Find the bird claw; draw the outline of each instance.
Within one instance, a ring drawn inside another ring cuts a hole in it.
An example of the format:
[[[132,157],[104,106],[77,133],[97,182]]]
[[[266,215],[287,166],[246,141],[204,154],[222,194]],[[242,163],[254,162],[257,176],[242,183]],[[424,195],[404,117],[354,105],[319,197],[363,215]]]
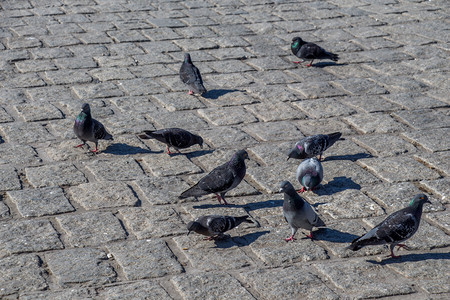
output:
[[[194,95],[194,92],[191,90],[189,90],[188,94],[190,95]]]
[[[312,67],[312,64],[308,64],[305,66],[309,67]]]
[[[76,146],[73,147],[75,148],[79,148],[84,146],[86,144],[80,144]]]
[[[302,61],[293,61],[293,63],[298,64],[302,63]]]
[[[295,239],[292,235],[291,237],[285,239],[286,242],[292,241],[296,240],[296,237]]]
[[[98,152],[98,148],[93,149],[95,150],[91,150],[89,151],[95,154],[99,153]]]
[[[302,189],[298,191],[298,193],[302,193],[308,190],[304,187],[302,187]]]

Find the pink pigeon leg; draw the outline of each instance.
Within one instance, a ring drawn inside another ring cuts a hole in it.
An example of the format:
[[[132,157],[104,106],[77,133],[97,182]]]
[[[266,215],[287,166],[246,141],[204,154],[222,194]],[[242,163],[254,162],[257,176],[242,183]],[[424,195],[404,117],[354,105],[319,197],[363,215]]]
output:
[[[308,190],[304,187],[302,187],[302,189],[298,191],[298,193],[302,193]]]
[[[83,144],[80,144],[76,146],[74,146],[74,148],[78,148],[84,146],[85,144],[86,143],[81,143]]]
[[[293,241],[297,239],[293,237],[295,236],[294,235],[290,236],[290,237],[285,239],[286,242]]]
[[[189,90],[188,94],[191,95],[193,95],[195,93],[191,90]]]

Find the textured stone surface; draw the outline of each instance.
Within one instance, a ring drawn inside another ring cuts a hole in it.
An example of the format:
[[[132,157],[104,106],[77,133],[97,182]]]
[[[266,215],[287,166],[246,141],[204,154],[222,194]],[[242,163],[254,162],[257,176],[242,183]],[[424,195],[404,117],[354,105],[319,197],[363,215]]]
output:
[[[131,158],[127,158],[123,159],[118,158],[113,160],[95,160],[86,163],[86,168],[99,180],[115,181],[126,180],[132,180],[138,178],[144,174],[141,168],[135,160]]]
[[[74,185],[86,182],[87,180],[83,173],[72,164],[68,163],[59,163],[61,164],[46,165],[39,167],[26,168],[25,173],[30,183],[35,187],[57,186],[70,185]]]
[[[154,281],[145,281],[139,282],[119,285],[107,287],[102,291],[99,294],[107,299],[114,300],[118,300],[125,299],[129,300],[140,299],[154,299],[169,300],[173,299],[168,294],[161,286],[161,285]]]

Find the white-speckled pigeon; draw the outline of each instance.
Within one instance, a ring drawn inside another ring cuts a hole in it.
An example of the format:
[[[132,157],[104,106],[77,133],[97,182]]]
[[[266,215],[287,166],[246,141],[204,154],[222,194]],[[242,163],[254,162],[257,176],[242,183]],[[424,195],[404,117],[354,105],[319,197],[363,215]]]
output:
[[[298,159],[311,158],[319,155],[319,160],[321,160],[322,153],[336,142],[341,137],[342,133],[338,132],[328,134],[322,134],[310,136],[303,138],[295,144],[294,148],[288,153],[288,159],[291,158]]]
[[[113,140],[112,135],[107,132],[103,125],[98,121],[92,118],[89,103],[82,104],[82,110],[76,119],[74,125],[73,129],[76,136],[84,142],[74,147],[81,147],[85,145],[86,141],[95,142],[95,149],[91,151],[97,154],[98,150],[98,139]]]
[[[185,57],[179,72],[181,81],[189,87],[189,94],[191,95],[195,93],[201,95],[207,92],[203,84],[203,81],[199,69],[192,64],[191,58],[189,53],[185,53]]]
[[[300,37],[293,37],[291,45],[291,50],[293,54],[302,59],[311,59],[311,62],[306,66],[311,67],[314,60],[317,59],[329,59],[335,61],[339,59],[338,55],[327,51],[322,48],[316,44],[308,42],[303,41]],[[294,63],[300,63],[304,61],[294,61]]]
[[[194,221],[192,221],[187,224],[188,234],[192,231],[209,237],[208,240],[219,238],[223,237],[223,233],[236,227],[244,222],[253,223],[253,221],[249,220],[248,216],[234,217],[230,216],[212,215],[202,216],[198,218]]]
[[[407,246],[400,243],[412,237],[418,229],[422,213],[423,205],[426,203],[431,203],[425,194],[419,194],[414,197],[409,206],[393,213],[386,218],[386,219],[364,235],[352,241],[351,245],[346,248],[356,251],[368,245],[375,245],[390,244],[391,257],[397,258],[400,256],[395,256],[393,251],[396,245],[400,248],[407,248]]]
[[[186,130],[178,128],[169,128],[153,131],[145,131],[138,136],[143,139],[155,139],[166,144],[167,146],[167,154],[172,154],[170,151],[169,146],[171,146],[177,150],[187,148],[196,144],[197,144],[202,148],[203,143],[203,139],[199,136],[192,133]]]
[[[299,182],[303,187],[300,191],[300,193],[310,190],[313,190],[319,185],[323,178],[323,168],[321,162],[315,157],[303,160],[298,167],[296,173],[296,177]]]
[[[222,199],[225,205],[229,204],[225,200],[225,193],[234,188],[242,181],[246,173],[245,159],[248,159],[248,153],[244,150],[240,150],[235,153],[229,162],[217,167],[204,177],[196,184],[182,193],[179,197],[181,199],[189,197],[197,197],[211,193],[215,193],[220,204]]]
[[[291,228],[292,235],[284,240],[289,241],[295,240],[294,236],[299,228],[305,229],[310,231],[309,238],[313,239],[312,231],[313,227],[322,227],[327,225],[323,222],[320,218],[308,202],[307,202],[299,195],[297,193],[291,183],[287,181],[281,182],[280,192],[284,192],[283,213],[284,216]]]

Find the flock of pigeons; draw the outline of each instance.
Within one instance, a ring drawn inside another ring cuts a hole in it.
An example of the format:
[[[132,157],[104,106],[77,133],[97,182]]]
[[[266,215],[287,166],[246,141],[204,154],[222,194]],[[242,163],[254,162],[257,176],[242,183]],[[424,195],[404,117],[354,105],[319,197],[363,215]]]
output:
[[[390,244],[391,256],[396,257],[393,252],[395,246],[406,247],[402,242],[410,238],[418,229],[424,203],[431,203],[425,194],[419,194],[414,197],[409,206],[390,215],[386,219],[364,235],[354,240],[347,248],[356,251],[367,245]],[[321,163],[322,153],[336,142],[341,139],[341,132],[336,132],[329,134],[320,134],[306,137],[297,142],[293,148],[288,154],[288,159],[304,159],[297,168],[296,178],[303,187],[299,192],[313,190],[319,185],[323,178],[323,168]],[[245,150],[239,150],[232,156],[231,160],[217,167],[190,188],[182,193],[178,198],[198,197],[212,193],[216,195],[219,203],[228,204],[225,199],[226,192],[238,186],[246,174],[245,160],[250,158]],[[280,192],[284,192],[283,214],[291,229],[291,236],[286,241],[293,241],[298,228],[310,231],[308,237],[313,239],[312,231],[313,227],[322,227],[326,226],[309,203],[300,196],[289,181],[283,181],[280,185]],[[247,216],[238,217],[214,215],[200,216],[194,221],[189,222],[187,226],[188,234],[192,231],[207,236],[209,240],[224,237],[224,233],[244,222],[253,223]],[[82,142],[78,147],[85,146],[87,141],[95,142],[95,149],[91,152],[98,153],[98,139],[112,140],[113,138],[99,121],[92,118],[89,104],[85,103],[75,121],[74,130],[76,135]],[[203,138],[180,128],[170,128],[152,131],[145,131],[138,136],[143,139],[155,139],[166,144],[168,155],[172,154],[169,147],[173,147],[177,151],[198,144],[201,148],[203,144]],[[291,49],[293,54],[302,59],[310,59],[309,67],[315,59],[330,59],[334,61],[338,61],[338,55],[327,51],[315,44],[306,42],[298,37],[292,38]],[[200,72],[193,64],[190,56],[187,52],[180,70],[180,78],[189,88],[189,94],[202,94],[206,92]]]

